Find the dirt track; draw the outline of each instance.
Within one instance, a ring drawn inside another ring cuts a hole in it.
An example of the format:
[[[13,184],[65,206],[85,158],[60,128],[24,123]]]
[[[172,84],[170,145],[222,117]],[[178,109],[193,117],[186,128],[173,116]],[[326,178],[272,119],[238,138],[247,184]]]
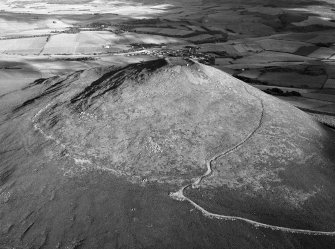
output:
[[[328,232],[326,231],[320,231],[299,229],[277,226],[263,223],[255,221],[250,219],[234,216],[223,215],[212,213],[208,211],[184,195],[184,190],[190,187],[195,188],[199,187],[203,179],[211,175],[213,171],[212,166],[213,161],[225,156],[237,150],[252,138],[253,135],[262,127],[265,110],[263,100],[254,95],[249,92],[244,85],[245,90],[251,95],[259,100],[262,107],[262,109],[258,123],[254,130],[247,135],[242,141],[230,148],[212,157],[207,163],[207,171],[193,182],[184,186],[176,192],[170,193],[170,197],[176,200],[181,201],[186,201],[193,205],[196,209],[203,213],[204,216],[211,218],[223,220],[236,221],[242,221],[252,225],[252,226],[265,228],[290,233],[312,235],[318,235],[335,236],[335,231]]]

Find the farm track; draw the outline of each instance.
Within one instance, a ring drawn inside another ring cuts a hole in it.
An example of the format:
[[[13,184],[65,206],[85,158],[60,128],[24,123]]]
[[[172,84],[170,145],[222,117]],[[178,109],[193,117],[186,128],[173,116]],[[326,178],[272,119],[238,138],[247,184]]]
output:
[[[51,37],[51,36],[50,34],[47,38],[45,43],[42,47],[39,53],[38,52],[38,56],[42,56],[41,55],[45,49],[45,46],[48,44]]]
[[[190,187],[195,188],[199,187],[203,179],[213,174],[212,164],[214,161],[231,153],[239,149],[253,137],[258,131],[262,127],[263,123],[265,110],[263,100],[256,96],[250,93],[245,86],[243,86],[246,92],[259,100],[261,105],[262,110],[260,116],[258,123],[254,130],[247,135],[243,140],[234,146],[212,157],[207,163],[207,171],[193,182],[182,187],[176,192],[169,193],[169,196],[174,199],[180,201],[187,201],[198,210],[206,217],[216,219],[230,221],[240,221],[245,222],[257,228],[260,227],[268,229],[280,231],[289,233],[310,235],[327,236],[335,236],[335,231],[329,231],[331,232],[323,231],[309,230],[301,229],[297,229],[279,226],[272,225],[259,222],[249,219],[237,216],[222,215],[209,212],[204,208],[199,205],[186,196],[184,194],[184,190]]]

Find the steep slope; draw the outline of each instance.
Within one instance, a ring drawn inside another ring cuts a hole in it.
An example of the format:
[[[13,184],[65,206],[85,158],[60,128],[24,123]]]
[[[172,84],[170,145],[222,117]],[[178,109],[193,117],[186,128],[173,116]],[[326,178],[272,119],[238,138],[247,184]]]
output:
[[[168,248],[172,246],[179,248],[223,248],[268,248],[270,244],[275,248],[302,248],[308,246],[327,248],[334,242],[334,209],[335,180],[334,131],[318,123],[305,113],[216,69],[185,59],[161,59],[118,68],[114,67],[77,72],[67,77],[38,80],[22,91],[27,95],[24,101],[6,114],[1,126],[2,145],[7,144],[8,150],[0,152],[4,156],[1,183],[4,193],[9,193],[1,207],[4,243],[12,246],[33,245],[47,248],[59,244],[61,248],[68,246],[87,248],[105,248],[123,246],[127,248]],[[27,221],[25,230],[18,225]],[[313,235],[323,235],[319,239]],[[255,227],[264,227],[258,231]]]

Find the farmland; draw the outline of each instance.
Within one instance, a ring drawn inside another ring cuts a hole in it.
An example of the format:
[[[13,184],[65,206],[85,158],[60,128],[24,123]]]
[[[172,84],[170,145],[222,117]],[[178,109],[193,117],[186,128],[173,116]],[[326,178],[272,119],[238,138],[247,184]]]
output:
[[[187,55],[183,50],[187,51],[192,46],[188,56],[200,60],[204,58],[214,66],[240,79],[256,86],[289,87],[295,92],[305,88],[314,93],[313,98],[323,101],[325,94],[332,95],[329,89],[335,89],[335,72],[333,68],[335,61],[335,47],[334,43],[335,29],[335,15],[331,1],[324,1],[323,6],[313,3],[309,4],[305,1],[283,1],[266,5],[260,0],[251,2],[226,0],[224,4],[214,0],[206,2],[205,6],[199,1],[170,1],[168,5],[160,2],[145,0],[140,3],[130,2],[120,4],[116,1],[100,2],[93,5],[90,0],[80,5],[57,2],[51,4],[47,1],[10,4],[5,3],[0,4],[1,13],[0,20],[0,51],[5,61],[8,56],[16,56],[18,61],[40,61],[38,71],[48,71],[50,76],[61,71],[48,68],[61,68],[60,60],[63,60],[62,65],[67,65],[63,72],[100,65],[105,65],[108,57],[121,56],[126,60],[131,59],[156,58],[160,56],[168,56]],[[82,62],[66,60],[72,57],[89,57],[95,60]],[[17,74],[10,76],[15,70],[5,71],[1,69],[0,74],[14,79]],[[302,95],[292,103],[304,102],[310,97]],[[33,78],[28,77],[25,82]]]

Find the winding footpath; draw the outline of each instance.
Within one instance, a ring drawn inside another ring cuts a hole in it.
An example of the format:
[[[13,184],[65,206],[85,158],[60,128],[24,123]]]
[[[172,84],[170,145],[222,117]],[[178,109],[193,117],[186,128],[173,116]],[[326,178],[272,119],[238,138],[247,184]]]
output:
[[[267,224],[255,221],[250,219],[234,216],[223,215],[212,213],[208,211],[193,201],[184,194],[184,190],[190,187],[195,188],[199,187],[203,179],[211,175],[213,171],[212,167],[212,163],[216,160],[220,158],[228,155],[237,150],[252,138],[252,137],[261,127],[263,123],[264,115],[264,105],[263,100],[256,96],[250,93],[245,86],[243,86],[246,92],[256,98],[260,101],[262,111],[261,111],[258,123],[254,130],[247,135],[244,139],[237,144],[230,148],[222,152],[215,155],[206,162],[207,170],[203,175],[199,177],[192,183],[186,185],[182,187],[176,192],[170,193],[169,196],[174,199],[180,201],[185,201],[189,202],[192,206],[201,212],[205,217],[216,219],[230,221],[240,221],[245,222],[257,228],[260,227],[268,229],[280,231],[290,233],[310,235],[329,236],[335,236],[335,231],[328,232],[326,231],[317,231],[313,230],[297,229],[272,225]]]
[[[46,140],[51,140],[55,141],[56,144],[60,146],[64,149],[65,149],[65,145],[63,144],[57,139],[51,135],[46,134],[43,130],[38,124],[37,120],[41,114],[47,110],[53,103],[50,103],[36,113],[32,119],[32,122],[34,126],[34,129],[38,131],[44,136]]]

